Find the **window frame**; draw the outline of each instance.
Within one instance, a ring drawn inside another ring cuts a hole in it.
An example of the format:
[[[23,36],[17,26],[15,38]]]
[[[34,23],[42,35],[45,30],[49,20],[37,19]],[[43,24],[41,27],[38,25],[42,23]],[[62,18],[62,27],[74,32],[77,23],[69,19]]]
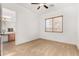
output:
[[[59,33],[63,33],[63,15],[59,16],[58,16],[47,18],[45,20],[45,32],[52,32]],[[57,17],[62,17],[61,22],[62,20],[61,25],[61,31],[53,31],[53,20],[54,22],[55,18],[59,18]],[[46,25],[46,21],[52,19],[52,31],[47,31],[46,28],[47,30]]]

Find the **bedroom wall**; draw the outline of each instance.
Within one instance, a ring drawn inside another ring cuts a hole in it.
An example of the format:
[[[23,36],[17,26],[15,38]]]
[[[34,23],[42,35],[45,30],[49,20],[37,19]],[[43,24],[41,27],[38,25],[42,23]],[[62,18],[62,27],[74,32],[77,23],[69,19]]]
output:
[[[79,4],[77,4],[76,8],[77,6],[76,10],[77,8],[77,13],[78,17],[76,18],[78,18],[77,23],[77,36],[78,40],[77,41],[77,46],[79,50]]]
[[[39,22],[38,20],[39,18],[37,17],[39,16],[30,11],[26,8],[17,4],[12,4],[8,3],[10,4],[2,4],[2,7],[11,9],[12,10],[16,12],[16,45],[19,44],[24,43],[30,41],[34,39],[37,39],[39,35],[39,27],[38,29],[39,25],[38,26]]]
[[[49,13],[44,14],[41,16],[40,14],[41,19],[40,20],[40,38],[44,38],[45,39],[57,41],[66,43],[75,44],[77,43],[77,12],[75,7],[73,6],[69,6],[64,8],[63,8],[53,11]],[[49,32],[45,32],[45,18],[53,17],[56,16],[60,16],[58,15],[63,15],[63,33],[57,33]]]

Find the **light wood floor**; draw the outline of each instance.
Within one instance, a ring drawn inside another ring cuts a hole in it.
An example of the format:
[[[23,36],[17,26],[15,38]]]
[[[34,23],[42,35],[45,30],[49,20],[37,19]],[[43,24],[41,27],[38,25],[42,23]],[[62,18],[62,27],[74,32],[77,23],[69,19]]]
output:
[[[79,52],[76,46],[74,45],[62,43],[48,40],[40,39],[36,40],[34,40],[30,42],[26,43],[16,46],[15,47],[14,42],[6,43],[4,44],[4,48],[3,52],[4,56],[9,56],[7,55],[12,56],[78,56],[79,54]]]

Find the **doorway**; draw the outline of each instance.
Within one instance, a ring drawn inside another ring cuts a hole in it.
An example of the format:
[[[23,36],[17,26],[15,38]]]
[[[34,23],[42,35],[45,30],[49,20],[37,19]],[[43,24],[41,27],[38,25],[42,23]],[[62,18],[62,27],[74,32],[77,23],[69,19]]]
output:
[[[11,50],[9,49],[12,49],[15,45],[15,40],[16,42],[15,36],[16,32],[15,34],[16,30],[16,12],[10,9],[6,8],[2,8],[2,19],[1,23],[2,21],[2,26],[1,31],[3,43],[3,55],[7,55],[9,53],[7,52]]]

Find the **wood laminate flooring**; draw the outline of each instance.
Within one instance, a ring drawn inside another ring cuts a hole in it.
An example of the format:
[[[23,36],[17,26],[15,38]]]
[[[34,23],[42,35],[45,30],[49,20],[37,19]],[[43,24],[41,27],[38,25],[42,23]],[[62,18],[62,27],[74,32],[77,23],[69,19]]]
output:
[[[67,44],[59,42],[53,41],[42,39],[38,39],[36,40],[35,40],[22,44],[15,46],[15,43],[14,42],[4,43],[3,46],[4,47],[3,51],[3,55],[6,56],[78,56],[79,54],[79,52],[76,46],[75,45]]]

